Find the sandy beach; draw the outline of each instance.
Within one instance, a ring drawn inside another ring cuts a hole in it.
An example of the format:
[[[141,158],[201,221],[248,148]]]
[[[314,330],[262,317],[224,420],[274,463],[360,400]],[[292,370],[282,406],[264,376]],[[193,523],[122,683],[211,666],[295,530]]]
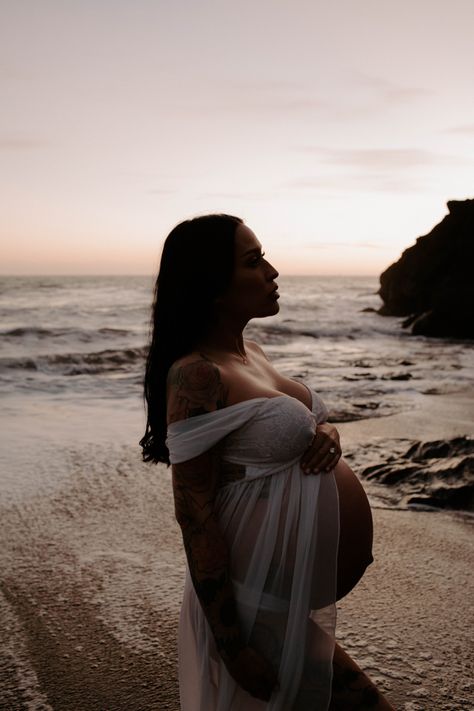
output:
[[[9,455],[10,485],[3,491],[1,510],[1,596],[0,709],[7,711],[178,711],[179,705],[176,672],[176,633],[183,579],[184,563],[179,530],[174,520],[169,470],[142,464],[131,432],[121,445],[92,440],[87,448],[74,442],[74,417],[70,415],[61,451],[52,439],[46,447],[40,418],[36,418],[38,436],[42,438],[42,458],[32,464],[31,456],[22,458],[20,432],[3,432],[14,453]],[[338,640],[385,692],[396,709],[408,711],[464,711],[474,707],[472,611],[473,518],[454,513],[388,509],[372,499],[375,531],[374,561],[357,587],[338,604]],[[425,439],[472,434],[473,393],[421,396],[403,414],[339,424],[343,448],[354,453],[352,464],[357,471],[357,451],[383,458],[397,439]],[[37,486],[17,492],[13,482],[24,466],[34,466]],[[55,485],[42,486],[55,466],[62,471]]]

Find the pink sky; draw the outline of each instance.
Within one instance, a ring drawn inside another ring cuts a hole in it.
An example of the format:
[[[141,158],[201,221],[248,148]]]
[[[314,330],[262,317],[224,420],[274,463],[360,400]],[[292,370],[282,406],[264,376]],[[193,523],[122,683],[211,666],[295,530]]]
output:
[[[0,272],[4,274],[153,273],[163,238],[178,221],[207,212],[229,212],[244,217],[282,273],[377,274],[444,216],[446,200],[474,197],[473,4],[471,0],[414,0],[409,3],[367,0],[287,0],[231,1],[149,0],[64,3],[59,0],[24,0],[2,7],[0,70],[3,100],[0,115],[0,176],[2,200]]]

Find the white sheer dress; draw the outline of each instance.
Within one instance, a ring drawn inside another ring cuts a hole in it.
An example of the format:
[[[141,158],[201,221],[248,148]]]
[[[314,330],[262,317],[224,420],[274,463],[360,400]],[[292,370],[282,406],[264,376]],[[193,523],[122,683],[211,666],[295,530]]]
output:
[[[263,654],[278,670],[279,686],[269,702],[258,701],[243,690],[228,673],[216,650],[213,637],[187,571],[178,638],[181,711],[326,711],[330,701],[336,615],[336,588],[339,523],[338,497],[334,474],[305,475],[300,466],[300,458],[312,441],[316,424],[327,420],[327,410],[321,399],[312,391],[312,412],[299,400],[286,395],[248,400],[216,411],[173,423],[167,429],[171,463],[186,461],[217,445],[223,461],[239,465],[240,478],[221,483],[216,500],[216,509],[222,531],[229,546],[231,559],[231,574],[242,630],[249,643]]]

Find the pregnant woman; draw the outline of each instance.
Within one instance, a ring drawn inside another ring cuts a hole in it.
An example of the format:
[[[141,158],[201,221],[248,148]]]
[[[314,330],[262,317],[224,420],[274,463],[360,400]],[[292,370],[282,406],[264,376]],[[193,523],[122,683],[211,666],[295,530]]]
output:
[[[227,215],[206,215],[183,222],[172,230],[164,245],[155,291],[152,338],[147,359],[145,390],[148,414],[146,433],[141,442],[145,461],[171,463],[176,517],[181,528],[188,566],[179,629],[179,676],[181,711],[312,711],[392,708],[348,655],[335,642],[335,602],[353,588],[371,561],[372,521],[368,501],[358,480],[342,458],[337,430],[327,422],[327,409],[317,394],[301,382],[283,376],[274,368],[258,345],[242,337],[248,320],[278,313],[277,272],[265,258],[259,240],[240,218]]]

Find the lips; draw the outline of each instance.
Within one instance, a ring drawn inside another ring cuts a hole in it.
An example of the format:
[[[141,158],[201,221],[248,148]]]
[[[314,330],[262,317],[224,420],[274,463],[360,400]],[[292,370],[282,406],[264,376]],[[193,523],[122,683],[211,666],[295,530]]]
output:
[[[269,296],[275,300],[280,298],[280,296],[278,292],[278,286],[277,286],[270,292]]]

